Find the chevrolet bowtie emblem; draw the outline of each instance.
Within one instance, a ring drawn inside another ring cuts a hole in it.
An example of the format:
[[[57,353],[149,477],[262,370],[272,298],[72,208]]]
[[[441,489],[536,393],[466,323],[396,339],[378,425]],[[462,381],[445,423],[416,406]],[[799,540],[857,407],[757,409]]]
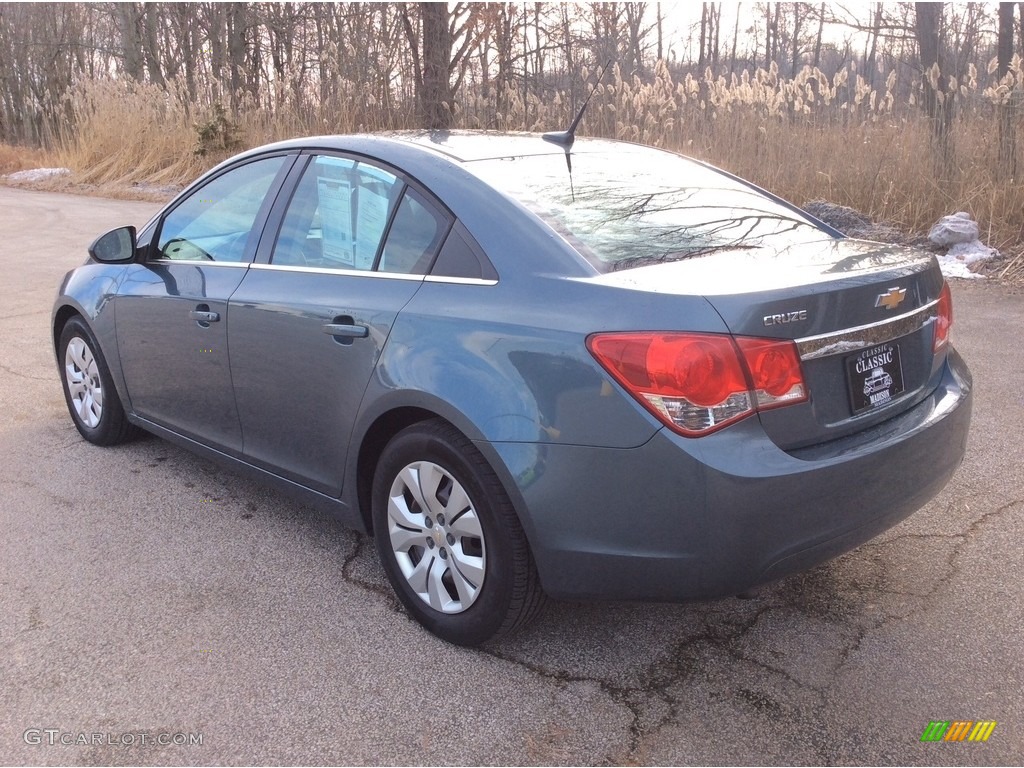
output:
[[[897,287],[892,287],[885,293],[879,295],[876,300],[875,307],[883,307],[887,309],[895,309],[904,299],[906,295],[906,289],[902,289]]]

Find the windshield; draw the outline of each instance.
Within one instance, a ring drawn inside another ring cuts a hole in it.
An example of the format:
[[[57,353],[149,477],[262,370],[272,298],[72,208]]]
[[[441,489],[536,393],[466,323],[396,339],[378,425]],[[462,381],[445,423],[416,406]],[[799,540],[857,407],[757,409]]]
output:
[[[724,249],[770,247],[777,252],[793,244],[830,239],[829,235],[799,213],[732,178],[679,155],[621,143],[612,151],[581,151],[572,153],[572,186],[564,157],[554,154],[481,160],[468,163],[466,167],[484,180],[523,203],[603,271],[695,257]]]

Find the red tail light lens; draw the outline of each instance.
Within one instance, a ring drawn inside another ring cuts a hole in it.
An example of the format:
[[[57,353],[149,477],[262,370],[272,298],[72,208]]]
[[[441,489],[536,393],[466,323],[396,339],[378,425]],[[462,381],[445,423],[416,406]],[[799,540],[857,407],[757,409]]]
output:
[[[661,335],[651,338],[646,357],[646,367],[651,381],[658,394],[683,397],[698,406],[716,406],[736,391],[746,390],[743,373],[740,368],[730,338],[722,336],[710,336],[706,337]]]
[[[588,348],[601,365],[641,403],[663,422],[681,434],[692,437],[708,434],[762,409],[803,401],[807,398],[796,347],[789,341],[692,333],[617,333],[592,335],[588,340]]]
[[[768,339],[738,337],[736,341],[741,350],[750,373],[758,408],[762,410],[805,400],[806,395],[798,353],[794,343]]]
[[[938,353],[948,344],[953,318],[952,298],[948,283],[944,283],[943,287],[938,300],[933,345],[933,353]]]

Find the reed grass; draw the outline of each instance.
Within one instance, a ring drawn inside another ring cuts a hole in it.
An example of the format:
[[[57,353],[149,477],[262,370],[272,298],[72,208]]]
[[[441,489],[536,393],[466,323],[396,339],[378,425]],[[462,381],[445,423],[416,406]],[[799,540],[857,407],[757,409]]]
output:
[[[965,209],[978,221],[989,243],[1002,250],[1019,250],[1024,240],[1024,187],[999,160],[998,125],[999,105],[1019,105],[1014,121],[1020,172],[1024,173],[1024,140],[1020,104],[1024,78],[1019,57],[1002,83],[982,89],[974,72],[951,85],[960,106],[952,131],[952,154],[943,177],[936,176],[930,123],[919,108],[919,82],[907,95],[899,96],[895,71],[873,88],[851,67],[831,77],[807,66],[792,79],[781,78],[775,67],[721,77],[710,73],[674,77],[662,62],[646,80],[624,78],[617,67],[596,91],[580,133],[626,139],[680,151],[731,171],[799,204],[820,198],[852,208],[911,233],[923,233],[942,215]],[[52,131],[58,137],[52,154],[86,183],[182,183],[240,148],[301,135],[417,128],[410,104],[395,104],[386,108],[356,84],[338,80],[312,94],[282,82],[261,106],[244,102],[228,120],[231,140],[200,148],[199,132],[214,117],[218,105],[191,102],[178,83],[165,90],[117,79],[80,82],[67,97],[67,122]],[[556,92],[544,99],[514,91],[500,96],[469,91],[452,108],[456,127],[508,130],[550,130],[566,126],[573,108],[566,92]]]

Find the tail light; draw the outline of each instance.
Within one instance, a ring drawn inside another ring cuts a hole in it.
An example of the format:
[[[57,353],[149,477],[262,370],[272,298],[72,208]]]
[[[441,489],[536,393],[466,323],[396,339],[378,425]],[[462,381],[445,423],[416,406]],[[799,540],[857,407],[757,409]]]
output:
[[[939,353],[948,344],[950,332],[953,320],[952,299],[948,283],[944,283],[937,305],[937,314],[933,344],[933,353]]]
[[[758,411],[804,401],[807,396],[796,346],[790,341],[700,333],[611,333],[592,335],[587,342],[589,350],[603,367],[634,397],[664,423],[684,436],[695,437],[709,434]]]

